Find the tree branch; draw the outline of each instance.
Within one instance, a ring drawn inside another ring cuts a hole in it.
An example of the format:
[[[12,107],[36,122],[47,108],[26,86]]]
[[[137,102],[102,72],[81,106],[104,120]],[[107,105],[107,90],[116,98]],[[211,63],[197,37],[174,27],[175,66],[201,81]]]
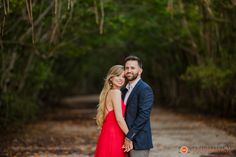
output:
[[[100,0],[100,6],[101,16],[99,30],[100,34],[103,34],[104,30],[103,25],[104,27],[104,9],[103,0]]]
[[[53,5],[53,2],[51,2],[49,6],[48,5],[47,10],[46,8],[42,14],[40,14],[40,15],[36,21],[34,23],[34,27],[37,26],[48,13],[51,9]],[[22,35],[21,36],[19,39],[19,41],[22,41],[26,38],[27,34],[28,36],[31,31],[32,31],[32,27],[30,28]]]

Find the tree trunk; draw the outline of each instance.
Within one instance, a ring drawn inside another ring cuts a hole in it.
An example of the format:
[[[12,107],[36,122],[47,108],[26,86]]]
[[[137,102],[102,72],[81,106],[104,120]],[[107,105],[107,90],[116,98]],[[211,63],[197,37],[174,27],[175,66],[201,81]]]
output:
[[[201,62],[201,58],[198,52],[198,49],[197,44],[190,30],[188,22],[184,14],[185,14],[184,5],[182,1],[182,0],[177,1],[179,2],[180,11],[183,15],[182,20],[182,24],[183,26],[186,30],[189,36],[191,45],[192,47],[192,51],[195,57],[198,64],[202,63]]]

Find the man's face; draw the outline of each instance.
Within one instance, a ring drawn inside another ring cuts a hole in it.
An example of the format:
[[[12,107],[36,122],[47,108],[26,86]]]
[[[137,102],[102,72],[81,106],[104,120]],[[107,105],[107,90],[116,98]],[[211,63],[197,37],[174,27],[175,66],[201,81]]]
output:
[[[126,62],[125,65],[125,77],[126,77],[128,81],[132,81],[136,79],[137,77],[141,75],[142,71],[142,70],[139,66],[137,61],[133,60],[130,60]]]

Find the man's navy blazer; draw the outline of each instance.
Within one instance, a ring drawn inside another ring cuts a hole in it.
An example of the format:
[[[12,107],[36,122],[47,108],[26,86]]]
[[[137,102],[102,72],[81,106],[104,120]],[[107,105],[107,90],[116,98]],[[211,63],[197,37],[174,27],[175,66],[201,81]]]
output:
[[[148,149],[153,148],[152,140],[152,136],[150,122],[150,118],[151,110],[154,100],[153,92],[150,86],[142,80],[140,79],[135,86],[129,96],[127,101],[125,115],[125,120],[128,126],[129,130],[129,131],[126,136],[129,139],[133,141],[134,149],[135,150],[144,150]],[[122,96],[123,100],[127,91],[126,87],[121,89],[122,93]]]

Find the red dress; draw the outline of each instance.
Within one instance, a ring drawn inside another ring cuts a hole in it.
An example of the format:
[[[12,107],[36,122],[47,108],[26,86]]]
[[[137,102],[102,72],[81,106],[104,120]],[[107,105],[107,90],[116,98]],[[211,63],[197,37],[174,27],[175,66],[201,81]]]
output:
[[[94,157],[125,157],[125,154],[123,149],[122,146],[123,145],[125,136],[123,132],[117,123],[115,115],[114,110],[112,110],[108,112],[104,120],[100,134],[98,140]],[[122,108],[122,113],[124,117],[125,107],[126,107],[123,102],[122,100],[121,102]]]

